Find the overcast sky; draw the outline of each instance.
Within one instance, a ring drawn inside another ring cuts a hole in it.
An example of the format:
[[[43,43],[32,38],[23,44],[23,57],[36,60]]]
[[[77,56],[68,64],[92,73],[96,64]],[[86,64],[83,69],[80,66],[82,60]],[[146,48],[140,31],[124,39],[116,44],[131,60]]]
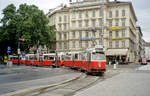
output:
[[[150,7],[149,3],[150,5],[150,0],[117,0],[120,1],[131,1],[133,4],[133,6],[135,10],[136,15],[138,19],[138,21],[137,25],[140,25],[141,26],[144,37],[143,37],[145,41],[150,42]],[[46,13],[47,13],[49,9],[53,8],[61,4],[62,3],[66,3],[64,4],[68,3],[69,0],[0,0],[0,19],[2,16],[2,9],[6,7],[7,5],[12,3],[17,6],[18,6],[23,3],[26,3],[31,5],[32,4],[36,5],[37,6]],[[110,0],[112,1],[114,0]]]

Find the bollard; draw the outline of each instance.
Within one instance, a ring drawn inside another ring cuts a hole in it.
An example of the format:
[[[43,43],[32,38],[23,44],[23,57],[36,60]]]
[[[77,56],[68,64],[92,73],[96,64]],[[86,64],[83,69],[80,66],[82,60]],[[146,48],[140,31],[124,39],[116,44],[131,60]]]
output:
[[[109,67],[111,65],[111,61],[109,61]]]
[[[120,62],[116,62],[116,65],[120,64],[118,63]]]
[[[117,69],[117,64],[114,64],[114,69]]]

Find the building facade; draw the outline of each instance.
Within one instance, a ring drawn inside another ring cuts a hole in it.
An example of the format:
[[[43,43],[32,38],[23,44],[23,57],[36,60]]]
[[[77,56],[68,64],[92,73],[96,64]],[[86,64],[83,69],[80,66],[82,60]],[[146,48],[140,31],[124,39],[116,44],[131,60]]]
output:
[[[99,45],[103,44],[104,46],[106,56],[108,61],[115,60],[117,59],[121,62],[125,61],[128,62],[134,62],[136,58],[137,52],[136,53],[137,47],[137,35],[136,37],[138,31],[136,25],[137,19],[131,2],[120,2],[115,0],[115,1],[104,0],[104,10],[102,10],[103,3],[101,1],[103,0],[84,0],[80,1],[78,0],[74,1],[70,0],[70,5],[69,7],[65,6],[62,5],[57,7],[58,8],[51,9],[47,15],[48,16],[50,21],[49,25],[55,25],[57,30],[56,33],[56,51],[59,52],[79,52],[92,47],[95,45]],[[102,32],[102,28],[104,28],[104,35]],[[104,24],[103,22],[104,19]],[[141,38],[140,36],[139,39]]]

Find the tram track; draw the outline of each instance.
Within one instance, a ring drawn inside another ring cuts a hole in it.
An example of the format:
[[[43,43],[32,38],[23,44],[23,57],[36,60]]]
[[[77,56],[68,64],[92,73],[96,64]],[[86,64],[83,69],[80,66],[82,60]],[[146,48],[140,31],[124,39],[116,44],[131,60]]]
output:
[[[87,75],[83,73],[80,77],[81,78],[79,78],[76,80],[63,84],[49,88],[41,90],[37,92],[32,93],[24,95],[25,96],[71,96],[75,93],[80,90],[82,90],[91,86],[96,82],[99,80],[103,78],[104,77],[96,76]]]

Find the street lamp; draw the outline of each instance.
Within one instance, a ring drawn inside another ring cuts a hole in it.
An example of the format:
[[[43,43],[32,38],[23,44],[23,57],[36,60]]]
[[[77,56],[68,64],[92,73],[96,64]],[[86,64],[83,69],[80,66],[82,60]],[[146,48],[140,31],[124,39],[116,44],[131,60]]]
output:
[[[17,20],[17,25],[18,37],[18,46],[17,50],[18,56],[18,65],[20,65],[20,53],[21,55],[20,46],[20,40],[24,41],[24,38],[23,40],[21,39],[20,38],[20,23],[19,25],[20,19],[19,18],[20,14],[18,12],[16,15],[18,19]],[[24,19],[27,17],[25,17],[21,20],[24,21]]]
[[[18,28],[17,26],[18,36],[18,46],[17,50],[18,58],[18,65],[20,65],[20,53],[21,55],[20,48],[20,32],[19,28],[20,30],[19,20],[18,18],[17,20],[17,24]],[[18,13],[15,15],[19,18],[20,14]]]

